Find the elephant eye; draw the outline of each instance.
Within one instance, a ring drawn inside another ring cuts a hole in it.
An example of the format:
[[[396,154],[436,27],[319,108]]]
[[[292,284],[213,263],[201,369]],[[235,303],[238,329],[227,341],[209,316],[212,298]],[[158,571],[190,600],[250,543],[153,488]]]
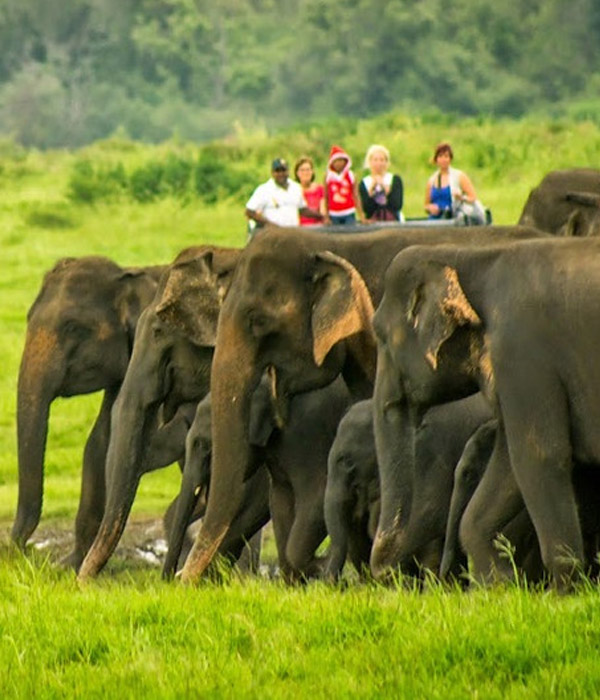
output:
[[[252,311],[248,313],[248,326],[251,333],[256,337],[261,337],[266,335],[272,331],[272,323],[268,317],[256,311]]]
[[[67,337],[73,337],[82,338],[91,334],[91,330],[77,321],[72,319],[69,319],[62,324],[62,333]]]

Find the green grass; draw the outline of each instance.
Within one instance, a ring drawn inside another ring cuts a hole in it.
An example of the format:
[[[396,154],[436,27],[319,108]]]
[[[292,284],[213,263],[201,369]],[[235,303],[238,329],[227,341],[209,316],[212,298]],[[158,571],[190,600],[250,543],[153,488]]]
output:
[[[26,313],[38,290],[44,273],[61,256],[107,255],[124,266],[168,262],[185,246],[206,242],[242,246],[246,239],[242,200],[224,198],[216,206],[170,197],[142,205],[129,200],[101,201],[91,206],[72,203],[66,196],[72,165],[81,157],[135,166],[169,148],[103,142],[78,154],[28,152],[5,156],[0,173],[0,239],[3,255],[0,314],[2,365],[0,376],[0,651],[1,697],[362,697],[451,698],[592,697],[600,693],[600,599],[595,585],[567,598],[513,587],[464,593],[431,586],[425,592],[368,585],[337,589],[318,584],[289,589],[274,581],[230,579],[224,586],[207,583],[195,589],[160,582],[159,571],[113,559],[98,580],[80,589],[71,573],[62,571],[34,550],[26,559],[6,543],[16,501],[15,405],[17,372],[24,339]],[[394,167],[405,179],[407,216],[419,216],[433,144],[449,138],[455,147],[457,165],[471,174],[483,202],[493,209],[495,223],[515,223],[528,192],[550,168],[597,165],[600,161],[600,130],[591,123],[474,120],[454,123],[390,115],[366,122],[335,138],[351,152],[360,173],[360,160],[370,142],[383,142],[391,149]],[[44,509],[41,526],[71,529],[78,501],[82,449],[100,402],[99,394],[58,400],[53,404],[47,450]],[[265,134],[241,134],[237,141],[212,145],[218,157],[242,160],[257,172],[257,182],[266,178],[271,154],[282,154],[292,160],[303,152],[315,153],[324,164],[330,138],[324,126],[268,138]],[[132,518],[159,517],[178,489],[176,466],[143,477]]]

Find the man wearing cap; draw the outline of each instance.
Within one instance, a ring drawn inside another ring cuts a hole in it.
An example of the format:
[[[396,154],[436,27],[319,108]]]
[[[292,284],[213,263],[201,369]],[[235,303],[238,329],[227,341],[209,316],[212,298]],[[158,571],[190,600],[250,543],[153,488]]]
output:
[[[299,226],[299,213],[305,216],[321,220],[323,217],[321,213],[308,207],[304,199],[301,186],[297,183],[289,179],[289,168],[286,160],[277,157],[272,163],[272,177],[266,182],[258,186],[246,204],[245,213],[251,224],[255,222],[255,226],[262,226],[268,222],[272,222],[281,226]]]

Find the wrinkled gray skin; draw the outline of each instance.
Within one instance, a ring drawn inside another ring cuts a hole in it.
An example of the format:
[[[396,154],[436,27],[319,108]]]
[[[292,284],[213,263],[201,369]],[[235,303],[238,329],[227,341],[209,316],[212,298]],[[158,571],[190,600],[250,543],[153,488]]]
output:
[[[595,169],[578,168],[553,171],[547,174],[535,189],[531,191],[519,219],[519,225],[532,226],[556,235],[585,237],[600,235],[600,170]]]
[[[103,257],[63,258],[45,275],[39,294],[28,312],[26,338],[19,372],[17,402],[17,432],[19,475],[19,490],[17,510],[11,537],[20,546],[24,546],[39,523],[42,507],[44,462],[50,407],[55,398],[72,396],[104,390],[104,396],[99,414],[85,445],[80,502],[75,527],[75,547],[67,561],[76,567],[95,535],[104,508],[104,465],[110,430],[110,411],[124,376],[131,353],[136,325],[140,314],[154,296],[163,267],[123,268]],[[155,442],[155,447],[168,451],[168,439]]]
[[[460,521],[469,502],[481,480],[493,451],[499,421],[493,419],[481,426],[468,442],[456,469],[440,574],[441,578],[446,577],[461,555],[459,540]],[[600,517],[600,470],[592,466],[577,464],[573,468],[572,477],[578,509],[578,513],[584,539],[586,574],[598,576],[597,554],[599,549]],[[535,530],[526,510],[523,506],[518,515],[508,524],[502,533],[511,543],[515,563],[528,582],[541,580],[545,574]],[[505,483],[515,481],[509,467],[506,463]]]
[[[112,412],[111,437],[106,460],[107,484],[106,505],[100,527],[79,571],[80,578],[96,575],[105,564],[117,545],[126,523],[142,475],[150,470],[148,446],[150,437],[161,423],[170,420],[180,407],[189,404],[195,405],[209,392],[210,374],[220,305],[240,253],[237,249],[205,246],[199,255],[178,261],[169,266],[162,277],[154,298],[140,317],[131,358]],[[185,449],[185,437],[179,444],[181,455]]]
[[[482,423],[490,419],[492,411],[480,393],[464,399],[434,407],[426,412],[415,437],[414,461],[396,464],[395,484],[403,486],[402,497],[397,503],[394,537],[389,539],[386,554],[387,567],[399,567],[403,573],[415,575],[424,567],[435,573],[439,571],[455,469],[467,441]],[[360,566],[368,565],[372,545],[378,520],[373,517],[380,509],[372,404],[370,400],[354,407],[341,424],[330,458],[325,512],[331,541],[331,555],[328,572],[332,576],[339,575],[346,555],[345,545],[351,532],[358,530],[356,549],[362,544]],[[464,561],[457,561],[453,572],[457,573]]]
[[[279,567],[287,581],[304,580],[321,574],[320,562],[314,554],[326,535],[323,511],[327,457],[339,420],[349,403],[349,394],[343,382],[338,380],[328,387],[294,397],[290,403],[288,419],[284,428],[278,427],[278,418],[274,412],[269,379],[260,383],[252,398],[250,426],[250,442],[252,446],[251,476],[245,483],[246,494],[241,513],[237,514],[221,546],[221,550],[240,531],[247,540],[253,534],[252,525],[259,527],[269,518],[269,503],[278,553]],[[180,556],[184,533],[197,496],[209,490],[211,443],[210,394],[198,407],[196,418],[188,436],[185,467],[169,544],[169,550],[164,570],[165,577],[171,575]],[[261,491],[253,487],[259,475],[264,484]],[[250,521],[249,510],[259,516],[255,521]],[[267,472],[270,476],[270,490],[264,479]]]
[[[483,581],[512,576],[512,569],[499,556],[494,544],[495,535],[521,510],[523,500],[535,527],[544,564],[558,589],[568,590],[585,564],[584,546],[572,476],[573,464],[600,465],[600,411],[597,398],[600,387],[600,365],[596,360],[600,329],[596,299],[600,293],[600,239],[552,239],[497,244],[479,249],[462,246],[414,247],[395,256],[386,274],[386,290],[374,322],[380,345],[377,372],[381,377],[380,406],[396,406],[399,411],[418,414],[424,407],[479,389],[495,404],[499,426],[490,461],[460,523],[460,541],[472,560],[474,574]],[[513,484],[505,478],[510,469],[516,478]],[[397,377],[385,386],[385,375]]]
[[[211,490],[206,515],[182,573],[183,581],[197,580],[218,549],[242,498],[242,487],[250,459],[248,436],[250,397],[266,369],[272,369],[281,414],[285,415],[285,405],[291,396],[326,385],[341,373],[356,400],[371,396],[376,353],[371,328],[372,299],[376,304],[381,297],[384,270],[396,252],[416,242],[462,241],[478,245],[487,240],[541,235],[531,229],[512,227],[446,227],[423,229],[405,227],[367,234],[324,234],[303,229],[281,229],[275,226],[268,226],[258,232],[242,253],[220,315],[211,383],[213,415],[213,453]]]

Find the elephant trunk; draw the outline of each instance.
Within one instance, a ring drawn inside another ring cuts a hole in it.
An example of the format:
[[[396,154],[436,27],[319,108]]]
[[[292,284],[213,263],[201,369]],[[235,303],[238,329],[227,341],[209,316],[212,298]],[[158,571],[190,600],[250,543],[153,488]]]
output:
[[[206,479],[202,480],[203,466],[205,461],[210,459],[210,454],[206,454],[199,445],[192,444],[193,440],[189,435],[186,446],[186,463],[183,474],[181,488],[177,500],[174,517],[170,527],[168,542],[168,549],[163,568],[163,578],[167,579],[172,578],[175,573],[183,545],[186,531],[201,493],[207,490],[208,484]]]
[[[44,458],[48,429],[48,422],[51,403],[56,396],[64,375],[64,359],[58,351],[58,342],[55,334],[42,329],[28,332],[19,372],[17,398],[18,488],[18,502],[16,515],[12,530],[11,537],[16,544],[23,548],[38,525],[42,509],[43,491]]]
[[[248,430],[251,396],[260,378],[260,369],[256,367],[253,350],[231,320],[223,321],[222,313],[219,328],[219,337],[213,362],[211,378],[212,412],[212,445],[213,451],[210,489],[206,512],[201,528],[181,574],[182,582],[195,582],[209,565],[226,535],[233,520],[241,508],[245,494],[244,483],[250,473],[251,453]]]
[[[383,577],[390,569],[398,567],[403,531],[409,520],[413,483],[415,434],[412,416],[405,401],[400,398],[397,390],[390,392],[379,378],[387,375],[379,365],[377,371],[378,376],[374,396],[374,428],[380,477],[381,511],[377,530],[371,553],[370,566],[374,577]]]
[[[106,474],[107,500],[103,518],[95,539],[82,564],[77,577],[81,580],[97,575],[115,550],[125,527],[136,493],[140,478],[144,471],[145,439],[156,418],[157,409],[153,407],[140,408],[139,397],[133,392],[123,391],[123,387],[114,405],[111,420],[111,436],[106,462]]]

